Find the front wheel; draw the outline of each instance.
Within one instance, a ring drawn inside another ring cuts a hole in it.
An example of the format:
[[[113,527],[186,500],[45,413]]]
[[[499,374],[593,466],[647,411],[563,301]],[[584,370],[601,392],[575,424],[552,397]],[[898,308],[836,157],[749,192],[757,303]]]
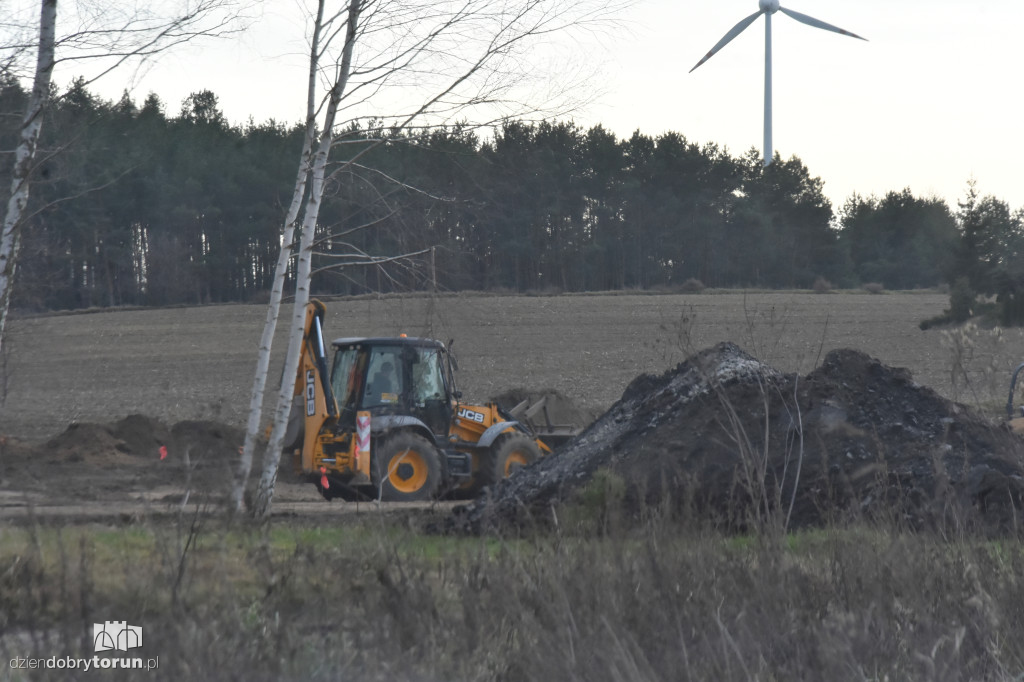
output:
[[[536,442],[523,433],[516,433],[509,436],[504,437],[489,450],[481,455],[476,480],[479,488],[495,484],[504,478],[508,477],[518,469],[527,466],[541,457],[541,451]]]
[[[422,501],[431,499],[437,494],[442,478],[442,466],[439,452],[426,438],[410,432],[404,432],[384,439],[374,450],[373,460],[376,483],[380,492],[380,499],[384,501]]]

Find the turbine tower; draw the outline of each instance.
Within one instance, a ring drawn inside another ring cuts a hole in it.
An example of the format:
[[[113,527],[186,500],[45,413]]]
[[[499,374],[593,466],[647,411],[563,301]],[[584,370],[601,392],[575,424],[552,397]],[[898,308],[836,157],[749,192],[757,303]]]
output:
[[[759,11],[745,18],[738,23],[689,71],[691,73],[709,59],[748,27],[761,15],[765,16],[764,137],[764,166],[770,165],[773,157],[772,134],[772,55],[771,22],[773,13],[780,11],[799,22],[818,28],[834,32],[862,40],[867,40],[853,33],[798,12],[780,6],[779,0],[759,0]]]

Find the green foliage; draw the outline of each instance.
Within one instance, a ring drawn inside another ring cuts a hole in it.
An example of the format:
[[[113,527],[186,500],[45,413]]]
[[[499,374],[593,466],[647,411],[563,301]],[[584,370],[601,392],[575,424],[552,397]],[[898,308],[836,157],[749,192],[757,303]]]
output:
[[[1005,326],[1024,325],[1024,313],[1021,302],[1024,297],[1024,209],[1013,213],[1006,203],[991,196],[980,196],[975,183],[970,181],[965,199],[960,203],[958,216],[962,237],[958,246],[953,271],[953,277],[966,279],[972,289],[978,293],[997,296],[999,321]]]
[[[965,199],[959,203],[956,218],[958,225],[958,239],[949,250],[950,255],[946,269],[947,281],[951,282],[950,307],[942,316],[921,322],[922,330],[937,324],[960,323],[974,316],[984,316],[989,322],[1009,326],[1024,325],[1024,244],[1024,208],[1013,213],[1006,203],[991,196],[980,196],[975,182],[970,181]],[[978,295],[996,296],[996,303],[979,303]]]
[[[968,278],[964,277],[959,277],[953,284],[950,294],[950,306],[948,313],[950,320],[955,323],[961,323],[967,321],[973,315],[976,298],[976,294],[972,287]]]
[[[958,237],[956,221],[945,203],[938,199],[920,199],[913,196],[908,188],[900,192],[890,192],[880,199],[874,196],[867,198],[855,194],[848,199],[839,214],[839,242],[857,281],[878,283],[889,289],[905,289],[934,286],[944,280],[950,268]]]
[[[821,193],[822,184],[795,158],[764,171],[755,157],[733,158],[714,144],[699,146],[672,132],[653,138],[638,133],[622,141],[598,125],[586,131],[571,123],[506,121],[486,142],[461,125],[408,133],[369,124],[342,131],[321,213],[315,289],[319,294],[440,288],[563,291],[672,287],[691,279],[708,285],[809,286],[817,274],[832,276],[831,209]],[[24,239],[16,303],[41,309],[105,305],[197,303],[250,300],[266,288],[279,246],[277,237],[294,180],[302,131],[272,122],[236,127],[225,121],[214,93],[200,90],[185,99],[176,118],[169,118],[160,99],[152,94],[138,108],[127,96],[115,104],[95,98],[79,80],[51,106],[44,130],[46,148],[60,150],[43,163],[32,194],[35,215]],[[431,258],[378,268],[330,268],[326,265],[432,249]],[[16,111],[20,90],[10,82],[0,97],[8,108]]]
[[[389,129],[373,121],[340,132],[318,226],[314,289],[319,295],[437,289],[535,292],[634,289],[675,290],[688,281],[712,287],[811,288],[818,279],[853,288],[867,281],[892,290],[928,286],[963,275],[977,292],[1001,296],[1005,319],[1017,319],[1016,306],[1024,286],[1024,235],[1020,216],[992,197],[979,197],[973,188],[955,216],[940,199],[919,199],[906,190],[866,199],[854,194],[836,217],[818,179],[795,157],[765,166],[755,149],[735,158],[716,144],[697,145],[678,132],[619,138],[599,125],[586,130],[570,122],[506,121],[485,138],[462,124],[412,132]],[[79,79],[53,101],[44,124],[42,146],[50,151],[37,168],[15,289],[16,305],[38,309],[249,301],[267,289],[280,244],[279,235],[294,183],[302,130],[273,121],[236,126],[226,120],[212,91],[190,93],[174,118],[156,95],[150,94],[139,107],[126,95],[117,103],[100,100]],[[15,80],[0,79],[0,112],[18,112],[26,95]],[[352,265],[370,258],[429,251],[431,255],[371,268]],[[0,140],[14,140],[18,116],[0,117]]]
[[[1007,204],[991,196],[981,197],[973,181],[968,184],[967,196],[959,205],[958,217],[962,236],[956,256],[954,276],[967,277],[974,291],[990,295],[1000,293],[1000,285],[1024,273],[1024,264],[1020,263],[1024,255],[1024,238],[1020,212],[1013,216]]]
[[[1006,294],[999,302],[1000,306],[1000,316],[1001,324],[1007,327],[1024,325],[1024,289],[1010,294]]]
[[[577,494],[572,505],[566,509],[567,524],[574,530],[581,530],[587,534],[596,533],[606,534],[615,531],[620,525],[624,513],[627,488],[625,480],[610,469],[599,469]]]
[[[921,322],[919,326],[923,331],[932,327],[951,324],[960,324],[972,318],[979,310],[977,295],[967,277],[959,277],[954,282],[950,292],[950,308],[946,309],[942,315]]]
[[[680,285],[679,289],[684,293],[700,293],[704,291],[705,285],[699,280],[695,278],[689,278]]]
[[[140,110],[125,96],[117,104],[98,100],[78,80],[48,108],[41,145],[54,151],[42,160],[32,187],[33,217],[24,233],[15,304],[42,309],[138,304],[200,303],[245,300],[268,286],[277,248],[283,206],[288,202],[299,149],[299,134],[271,123],[242,130],[227,125],[212,92],[195,93],[186,100],[180,119],[166,119],[160,99],[150,94]]]

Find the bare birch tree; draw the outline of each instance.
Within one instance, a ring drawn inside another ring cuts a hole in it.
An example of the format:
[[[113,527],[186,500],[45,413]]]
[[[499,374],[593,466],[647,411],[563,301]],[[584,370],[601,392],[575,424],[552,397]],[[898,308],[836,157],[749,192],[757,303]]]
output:
[[[624,2],[594,0],[346,0],[345,9],[333,16],[324,16],[324,0],[319,0],[310,53],[310,73],[327,74],[328,94],[324,102],[324,120],[313,155],[304,149],[299,176],[308,177],[308,185],[296,183],[294,199],[306,190],[299,242],[295,247],[296,287],[288,350],[252,514],[259,519],[269,515],[292,402],[312,270],[313,245],[325,179],[339,113],[345,111],[349,124],[361,117],[388,119],[391,132],[416,126],[445,123],[460,117],[479,125],[507,117],[564,113],[574,100],[567,82],[532,64],[531,59],[551,34],[606,24]],[[245,445],[233,495],[236,508],[240,506],[257,439],[274,327],[281,298],[272,296],[258,357]],[[284,281],[287,264],[284,252],[295,240],[286,221],[274,288]],[[342,167],[352,167],[370,147],[361,138],[358,152],[338,160]]]
[[[140,64],[167,50],[200,37],[222,35],[241,25],[235,0],[201,0],[197,2],[163,3],[159,9],[140,9],[139,5],[97,0],[77,3],[70,17],[71,30],[58,34],[57,0],[41,0],[37,31],[10,19],[0,25],[0,30],[9,39],[0,49],[0,62],[5,73],[16,77],[31,70],[33,74],[33,85],[22,121],[13,165],[9,197],[6,201],[0,237],[0,351],[2,346],[9,310],[21,232],[29,199],[30,186],[45,109],[48,103],[54,70],[62,63],[72,64],[90,73],[81,83],[88,84],[128,64]],[[33,32],[37,37],[35,44],[29,44],[24,37]],[[34,69],[27,63],[33,54]]]
[[[319,0],[314,20],[310,46],[309,68],[307,84],[307,109],[304,140],[291,202],[285,219],[265,323],[261,338],[251,394],[246,434],[231,497],[232,511],[240,511],[243,505],[245,488],[251,470],[260,428],[266,383],[269,370],[273,339],[278,321],[285,282],[293,251],[293,243],[310,173],[316,160],[327,161],[325,156],[313,157],[313,148],[317,141],[317,83],[321,46],[321,37],[324,27],[325,0]]]
[[[10,193],[5,210],[0,239],[0,350],[3,342],[20,239],[19,230],[22,216],[28,203],[29,193],[29,179],[42,125],[42,112],[49,94],[50,84],[55,63],[55,41],[57,0],[43,0],[41,5],[36,65],[33,86],[21,125],[18,145],[15,154]]]

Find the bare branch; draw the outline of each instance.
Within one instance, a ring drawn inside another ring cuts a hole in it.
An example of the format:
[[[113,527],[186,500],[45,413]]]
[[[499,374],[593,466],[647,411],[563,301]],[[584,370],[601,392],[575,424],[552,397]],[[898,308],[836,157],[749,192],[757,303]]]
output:
[[[322,246],[326,242],[340,239],[364,230],[370,229],[386,221],[396,214],[392,211],[379,218],[345,230],[341,232],[331,232],[313,243],[314,248]],[[313,253],[320,253],[315,251]]]
[[[356,254],[344,254],[316,253],[318,256],[340,260],[348,258],[352,258],[355,260],[349,260],[342,263],[337,263],[313,269],[313,274],[342,267],[357,266],[378,266],[399,261],[407,260],[417,256],[424,255],[430,252],[432,248],[428,248],[395,256],[383,257],[373,257],[362,253]]]
[[[249,4],[241,0],[179,0],[155,4],[118,2],[111,0],[89,0],[62,7],[60,27],[66,27],[55,39],[55,67],[74,63],[79,76],[85,74],[83,84],[88,85],[131,63],[138,68],[157,55],[197,39],[232,36],[245,29],[253,17],[249,15]],[[25,16],[0,24],[0,36],[5,37],[0,52],[0,68],[20,77],[29,70],[28,61],[33,58],[35,47],[32,41],[25,39],[35,30],[35,18]]]

